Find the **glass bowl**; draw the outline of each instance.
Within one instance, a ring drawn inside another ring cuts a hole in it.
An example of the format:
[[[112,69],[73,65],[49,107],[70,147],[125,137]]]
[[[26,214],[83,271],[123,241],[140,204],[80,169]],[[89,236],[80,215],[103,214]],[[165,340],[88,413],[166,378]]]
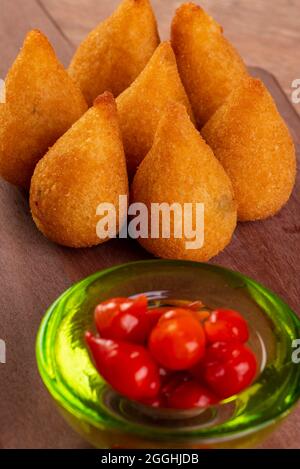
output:
[[[40,374],[48,390],[69,424],[93,445],[99,448],[238,448],[255,446],[289,413],[300,397],[300,366],[292,362],[292,341],[300,337],[300,320],[281,299],[258,283],[240,274],[218,266],[184,261],[151,260],[131,263],[100,271],[77,283],[60,296],[48,310],[41,324],[37,338],[37,361]],[[249,344],[256,355],[260,370],[254,383],[243,392],[204,410],[180,411],[150,408],[126,399],[114,392],[105,382],[95,369],[84,341],[84,331],[93,329],[93,309],[99,302],[114,297],[135,295],[146,292],[151,304],[179,300],[202,301],[211,308],[226,307],[239,310],[249,322],[251,330]]]

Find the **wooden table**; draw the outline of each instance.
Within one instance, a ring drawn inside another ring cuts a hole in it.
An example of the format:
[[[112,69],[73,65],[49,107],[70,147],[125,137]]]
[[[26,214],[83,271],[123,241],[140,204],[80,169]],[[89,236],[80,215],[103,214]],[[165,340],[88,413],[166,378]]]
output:
[[[130,241],[112,241],[95,249],[75,251],[61,248],[50,243],[39,234],[31,220],[26,195],[2,181],[0,185],[0,283],[1,287],[0,306],[0,338],[7,342],[7,363],[0,366],[0,448],[81,448],[87,446],[78,436],[74,434],[55,411],[48,395],[41,383],[36,369],[34,353],[34,338],[43,313],[48,305],[71,283],[96,270],[118,263],[148,257],[147,253]],[[203,0],[202,5],[210,11],[225,28],[227,35],[237,46],[248,64],[263,67],[274,74],[289,98],[291,91],[291,82],[300,76],[299,64],[300,30],[299,8],[300,0],[251,0]],[[274,219],[261,223],[239,225],[231,247],[212,261],[241,271],[261,281],[281,295],[298,311],[300,254],[299,227],[299,181],[289,205]],[[94,25],[113,10],[119,0],[0,0],[0,77],[5,77],[8,67],[14,59],[27,31],[33,28],[39,28],[45,32],[54,46],[61,60],[67,65],[75,46]],[[300,448],[300,408],[261,447],[270,448]],[[272,88],[280,106],[289,122],[299,151],[300,141],[300,127],[296,115],[270,76],[263,74],[266,82]],[[159,20],[161,36],[167,38],[170,20],[173,10],[181,2],[170,0],[152,0]],[[300,112],[300,103],[295,110]]]

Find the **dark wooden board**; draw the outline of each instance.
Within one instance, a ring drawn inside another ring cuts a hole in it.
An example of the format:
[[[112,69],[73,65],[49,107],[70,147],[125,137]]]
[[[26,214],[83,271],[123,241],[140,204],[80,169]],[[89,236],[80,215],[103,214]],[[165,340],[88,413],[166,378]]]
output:
[[[93,249],[73,250],[60,247],[48,242],[36,229],[29,212],[26,194],[2,181],[0,185],[0,283],[1,292],[0,299],[0,338],[7,342],[7,363],[0,366],[0,448],[75,448],[86,447],[85,443],[69,429],[55,409],[37,373],[35,358],[35,337],[41,319],[46,309],[59,294],[72,283],[97,270],[128,261],[149,258],[148,254],[133,241],[115,240]],[[263,283],[280,295],[296,310],[298,309],[300,270],[300,183],[298,174],[297,184],[289,202],[276,217],[262,222],[239,224],[231,244],[223,253],[213,259],[212,263],[235,269]],[[24,32],[33,27],[39,27],[47,33],[60,52],[61,57],[65,62],[70,58],[71,46],[47,16],[38,2],[31,0],[24,2],[20,0],[1,0],[0,31],[0,71],[4,76],[20,45]],[[262,78],[273,95],[294,136],[299,160],[300,156],[300,120],[275,79],[262,69],[250,69],[253,74]],[[268,439],[263,447],[300,448],[300,407],[288,419],[279,430]],[[5,24],[9,15],[17,12],[15,18],[16,32],[5,31]]]

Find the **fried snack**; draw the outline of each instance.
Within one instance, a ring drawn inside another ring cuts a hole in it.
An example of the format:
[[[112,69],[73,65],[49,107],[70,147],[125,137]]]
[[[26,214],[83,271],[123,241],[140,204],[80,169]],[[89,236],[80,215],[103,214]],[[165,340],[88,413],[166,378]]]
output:
[[[102,243],[106,239],[101,239],[97,236],[96,229],[99,218],[95,213],[100,202],[113,204],[118,214],[119,204],[119,195],[128,195],[128,181],[126,171],[126,163],[119,130],[116,106],[112,94],[107,92],[96,99],[94,106],[61,137],[38,164],[33,175],[30,193],[30,205],[34,221],[43,234],[51,240],[63,245],[73,247],[86,247]],[[120,228],[117,221],[117,232]]]
[[[238,219],[242,221],[263,219],[273,215],[288,201],[294,185],[296,169],[295,147],[287,127],[277,110],[275,103],[263,83],[259,79],[248,78],[230,95],[225,103],[217,111],[202,130],[202,135],[210,146],[228,174],[232,182],[238,206]]]
[[[0,175],[9,182],[18,186],[29,188],[30,180],[37,162],[66,130],[87,110],[87,105],[78,87],[73,82],[58,60],[53,49],[45,36],[37,30],[33,30],[26,36],[24,44],[16,60],[9,71],[5,81],[6,91],[6,103],[0,105]]]
[[[170,239],[162,238],[162,217],[159,222],[160,234],[158,239],[151,238],[150,226],[156,223],[152,213],[152,224],[149,216],[148,225],[148,238],[141,238],[137,239],[143,247],[157,256],[165,258],[184,259],[199,261],[206,261],[225,248],[230,241],[236,225],[236,208],[231,183],[223,168],[190,120],[184,106],[178,103],[171,103],[167,107],[158,127],[153,146],[141,164],[134,178],[132,188],[132,197],[134,202],[141,202],[147,205],[149,215],[154,203],[180,204],[182,208],[185,203],[193,204],[192,218],[193,228],[200,234],[200,226],[197,231],[196,203],[204,203],[204,244],[195,249],[187,248],[187,236],[176,238],[174,234],[175,217],[171,217]],[[183,214],[184,224],[187,219]]]
[[[185,105],[192,119],[193,117],[191,107],[178,73],[175,56],[169,42],[162,42],[143,71],[131,86],[120,95],[117,99],[117,103],[124,146],[127,161],[128,173],[131,178],[134,174],[137,167],[151,148],[158,123],[161,117],[166,105],[170,101],[177,101]]]
[[[116,97],[130,85],[144,68],[158,45],[159,41],[156,20],[149,0],[123,0],[116,11],[105,21],[99,24],[87,37],[78,48],[71,62],[69,69],[70,75],[79,85],[87,101],[91,105],[97,96],[107,90],[111,91]]]
[[[179,72],[192,106],[199,128],[203,126],[211,116],[225,100],[230,93],[247,74],[246,67],[237,52],[223,35],[223,30],[202,8],[192,3],[186,3],[178,8],[174,17],[171,30],[172,46],[176,56]]]

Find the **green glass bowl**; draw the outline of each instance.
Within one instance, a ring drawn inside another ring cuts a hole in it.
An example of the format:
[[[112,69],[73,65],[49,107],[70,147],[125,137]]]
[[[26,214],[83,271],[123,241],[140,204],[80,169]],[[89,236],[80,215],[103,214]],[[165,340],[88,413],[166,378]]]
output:
[[[213,265],[183,261],[150,260],[126,264],[98,272],[71,287],[49,308],[41,324],[37,338],[37,363],[43,381],[68,422],[92,444],[100,448],[238,448],[255,446],[287,415],[300,397],[300,366],[292,362],[292,341],[300,337],[300,320],[281,299],[258,283],[238,273]],[[205,410],[177,411],[164,409],[156,410],[128,400],[114,392],[97,372],[91,360],[84,341],[84,331],[93,329],[93,311],[96,304],[111,297],[132,296],[145,292],[152,304],[174,300],[201,300],[210,308],[225,307],[240,310],[249,323],[251,328],[249,344],[256,355],[259,365],[259,372],[253,384],[243,392]]]

